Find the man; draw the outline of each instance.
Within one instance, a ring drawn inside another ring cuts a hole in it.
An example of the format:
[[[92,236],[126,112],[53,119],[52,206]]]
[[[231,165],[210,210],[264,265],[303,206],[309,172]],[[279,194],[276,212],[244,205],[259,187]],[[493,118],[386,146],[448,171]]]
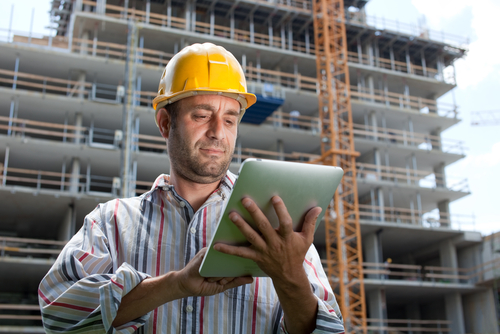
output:
[[[281,224],[277,230],[273,228],[253,201],[244,198],[243,203],[260,229],[260,233],[255,232],[237,213],[229,216],[251,243],[252,247],[238,247],[220,244],[215,245],[216,250],[254,260],[270,278],[202,278],[198,271],[206,249],[236,178],[228,169],[234,149],[239,122],[246,108],[255,103],[255,95],[247,93],[244,73],[233,55],[221,47],[206,43],[186,47],[169,62],[162,76],[157,97],[153,101],[157,125],[166,141],[171,164],[171,175],[159,175],[150,191],[139,197],[114,200],[99,206],[86,217],[82,228],[65,247],[53,267],[40,284],[39,299],[46,332],[172,333],[342,333],[343,329],[340,312],[316,251],[312,243],[315,224],[321,208],[313,208],[307,213],[302,232],[294,232],[285,206],[279,197],[273,197],[272,201]]]

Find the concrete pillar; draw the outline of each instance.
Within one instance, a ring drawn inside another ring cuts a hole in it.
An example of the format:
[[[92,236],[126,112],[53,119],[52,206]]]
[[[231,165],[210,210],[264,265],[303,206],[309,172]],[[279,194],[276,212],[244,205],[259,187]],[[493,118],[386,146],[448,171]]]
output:
[[[369,43],[365,45],[365,54],[369,55],[368,56],[369,64],[370,66],[374,66],[374,59],[373,52],[373,48],[371,43]]]
[[[96,9],[96,13],[101,15],[105,15],[106,5],[106,0],[97,0]]]
[[[424,50],[421,50],[421,65],[423,69],[423,76],[427,76],[427,72],[426,63],[425,54]]]
[[[285,160],[284,155],[284,144],[283,140],[279,139],[277,141],[277,151],[279,156],[279,160]]]
[[[286,42],[285,33],[285,29],[284,25],[281,25],[280,31],[281,41],[281,48],[284,49],[286,48]]]
[[[374,80],[372,75],[368,75],[367,78],[368,85],[370,97],[370,101],[374,102],[374,98],[373,97],[375,93],[374,92],[375,87],[374,86]]]
[[[458,261],[456,247],[450,239],[442,241],[439,245],[440,262],[441,267],[452,268],[441,272],[446,275],[459,275],[457,270],[458,266]],[[454,283],[458,283],[458,278],[450,278],[444,280],[449,281]]]
[[[370,126],[371,124],[373,135],[373,139],[376,140],[378,139],[378,127],[376,113],[375,111],[370,111],[369,116]]]
[[[446,181],[445,170],[445,166],[444,162],[443,162],[433,167],[433,170],[435,174],[435,179],[436,187],[439,188],[446,188]]]
[[[78,12],[82,11],[82,8],[83,0],[76,0],[74,4],[74,12]]]
[[[494,295],[492,289],[490,289],[476,293],[464,295],[463,302],[463,309],[465,328],[466,333],[485,333],[498,334],[499,332],[498,324],[496,320]]]
[[[440,217],[440,223],[441,227],[447,227],[451,228],[451,221],[449,213],[450,212],[449,207],[450,200],[444,200],[442,201],[437,203]]]
[[[78,98],[83,99],[85,96],[84,91],[85,93],[85,89],[86,73],[83,71],[81,71],[78,76]]]
[[[387,313],[385,295],[385,289],[375,289],[367,293],[369,318],[374,319],[381,319],[381,322],[372,322],[371,325],[376,326],[380,326],[381,327],[385,325],[383,320],[387,320]],[[378,329],[380,330],[374,330],[370,332],[372,333],[384,334],[387,332],[382,329]]]
[[[394,52],[392,46],[390,48],[390,56],[391,68],[394,72],[395,68],[395,61]]]
[[[126,19],[128,15],[129,1],[130,0],[124,0],[123,8],[124,6],[123,18]]]
[[[88,42],[87,42],[89,39],[89,31],[87,30],[85,31],[84,31],[80,38],[82,40],[80,44],[80,54],[83,55],[87,55],[88,49]]]
[[[310,54],[310,42],[309,29],[306,29],[305,32],[305,43],[306,53],[309,54]]]
[[[381,234],[382,230],[377,231],[363,236],[362,241],[363,245],[363,249],[365,253],[364,256],[365,261],[371,263],[383,263],[383,259],[381,238]],[[367,274],[367,278],[379,279],[382,276],[378,274]],[[379,269],[383,268],[381,266]]]
[[[430,139],[430,143],[432,150],[442,150],[441,138],[440,136],[441,132],[441,128],[437,128],[437,129],[431,131],[430,134],[430,135],[434,138]]]
[[[411,62],[410,58],[409,49],[410,48],[406,47],[406,59],[407,69],[407,73],[412,74]]]
[[[59,229],[58,238],[58,240],[63,241],[67,241],[71,239],[71,238],[75,233],[76,215],[76,211],[72,202],[68,207],[65,213],[63,220]]]
[[[377,167],[377,173],[380,173],[381,171],[380,167],[381,165],[381,158],[380,151],[378,148],[374,148],[373,151],[373,165],[374,163]]]
[[[254,27],[254,22],[253,15],[254,14],[250,15],[249,21],[250,39],[250,43],[254,43],[255,34]],[[213,11],[212,14],[213,16]]]
[[[77,144],[81,144],[83,140],[83,131],[79,129],[82,129],[82,120],[83,118],[82,113],[76,113],[75,116],[75,127],[80,128],[75,130],[75,134],[74,143]]]
[[[376,189],[377,195],[377,204],[379,212],[379,220],[382,222],[386,221],[385,220],[385,212],[384,195],[383,188],[380,187]]]
[[[77,193],[79,191],[80,171],[80,162],[78,158],[73,158],[72,161],[71,172],[70,187],[69,191],[73,193]]]
[[[273,29],[271,19],[269,19],[268,22],[268,34],[269,42],[269,46],[271,47],[275,46],[273,44]]]
[[[185,3],[185,18],[186,22],[185,29],[187,31],[189,31],[191,26],[191,0],[187,0]]]
[[[146,13],[145,22],[147,24],[149,24],[150,15],[151,9],[151,5],[150,0],[147,0],[146,3],[146,11],[145,9]]]
[[[460,293],[453,293],[445,296],[445,306],[446,316],[447,320],[451,322],[449,326],[450,330],[450,333],[457,334],[465,334],[465,328],[463,312],[462,303],[462,299]]]
[[[363,56],[361,40],[359,36],[358,35],[357,42],[357,46],[358,62],[361,64],[363,64],[363,59],[362,54]]]

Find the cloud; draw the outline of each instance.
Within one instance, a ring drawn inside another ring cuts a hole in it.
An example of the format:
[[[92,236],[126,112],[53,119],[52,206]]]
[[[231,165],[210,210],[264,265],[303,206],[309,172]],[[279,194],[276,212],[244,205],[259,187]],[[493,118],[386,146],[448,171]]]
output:
[[[498,165],[500,168],[500,142],[497,142],[492,145],[491,151],[483,154],[475,155],[469,155],[462,161],[463,167],[470,167],[475,169],[479,168],[480,169],[490,168],[494,167]]]
[[[412,0],[413,5],[420,13],[424,14],[428,21],[429,25],[435,29],[441,30],[442,26],[441,25],[444,20],[451,18],[461,13],[465,8],[469,6],[470,1],[466,0],[442,0],[438,1],[432,0]]]
[[[473,1],[463,0],[443,0],[439,1],[429,0],[412,0],[412,3],[418,11],[426,16],[430,29],[450,31],[446,25],[452,18],[462,15],[468,10],[472,14],[471,27],[473,33],[474,39],[468,46],[469,50],[465,58],[457,60],[455,64],[457,75],[457,82],[460,88],[474,87],[490,75],[497,76],[500,74],[500,58],[493,55],[500,54],[500,43],[495,43],[498,38],[498,32],[500,25],[497,15],[500,11],[500,3],[496,0],[477,0]]]

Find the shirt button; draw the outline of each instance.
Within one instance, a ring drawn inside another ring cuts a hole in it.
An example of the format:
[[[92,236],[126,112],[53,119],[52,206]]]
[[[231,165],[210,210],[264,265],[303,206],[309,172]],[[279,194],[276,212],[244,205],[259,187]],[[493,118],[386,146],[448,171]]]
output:
[[[190,227],[190,232],[193,234],[197,233],[196,232],[196,230],[193,226],[191,229]]]
[[[186,308],[186,312],[191,313],[193,311],[193,307],[190,305],[189,304]]]
[[[186,205],[187,204],[183,201],[181,201],[180,204],[181,207],[185,207]]]

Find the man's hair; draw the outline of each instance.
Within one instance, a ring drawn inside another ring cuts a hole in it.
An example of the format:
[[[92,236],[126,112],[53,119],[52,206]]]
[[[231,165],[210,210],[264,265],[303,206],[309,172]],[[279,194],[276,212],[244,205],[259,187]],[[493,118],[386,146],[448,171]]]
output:
[[[174,103],[165,105],[164,107],[169,115],[170,117],[170,128],[173,129],[177,126],[176,125],[178,115],[180,108],[180,103],[178,103],[182,100],[180,100],[175,102]]]

